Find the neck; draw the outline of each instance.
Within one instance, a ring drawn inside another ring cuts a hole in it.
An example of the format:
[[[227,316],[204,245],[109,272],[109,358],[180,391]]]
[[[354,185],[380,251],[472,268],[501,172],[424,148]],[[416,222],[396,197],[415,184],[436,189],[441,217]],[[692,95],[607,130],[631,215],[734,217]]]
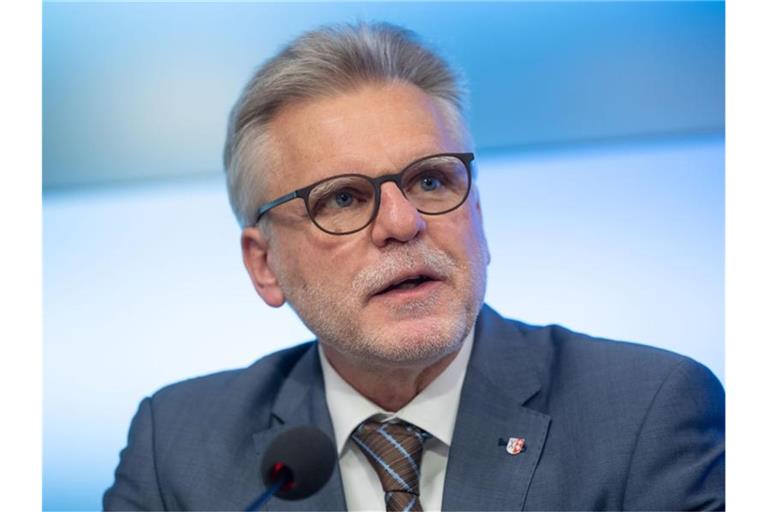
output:
[[[440,375],[459,354],[457,350],[429,364],[418,366],[385,366],[369,365],[361,366],[359,361],[351,361],[337,350],[330,346],[323,344],[323,350],[328,361],[343,379],[361,394],[386,411],[395,412],[401,409]]]

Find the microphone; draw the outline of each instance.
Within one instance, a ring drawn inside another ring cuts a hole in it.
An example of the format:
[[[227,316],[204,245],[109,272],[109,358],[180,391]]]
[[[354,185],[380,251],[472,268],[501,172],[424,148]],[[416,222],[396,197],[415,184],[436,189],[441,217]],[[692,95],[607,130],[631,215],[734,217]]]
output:
[[[310,496],[320,490],[330,478],[336,463],[336,451],[333,443],[324,432],[313,426],[300,426],[288,429],[277,436],[269,445],[262,459],[261,472],[267,490],[248,507],[247,511],[257,510],[274,495],[286,500],[299,500]]]

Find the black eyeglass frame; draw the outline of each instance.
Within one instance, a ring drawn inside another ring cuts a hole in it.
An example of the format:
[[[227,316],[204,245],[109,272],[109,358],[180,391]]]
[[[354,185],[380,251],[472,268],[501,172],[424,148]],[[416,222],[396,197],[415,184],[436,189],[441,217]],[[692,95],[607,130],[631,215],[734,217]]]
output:
[[[408,199],[402,187],[402,177],[410,168],[426,160],[439,157],[455,157],[464,164],[468,176],[467,189],[462,199],[454,206],[446,210],[434,213],[423,211],[417,208],[419,212],[425,215],[440,215],[451,212],[464,204],[470,192],[472,184],[472,172],[471,163],[475,157],[474,153],[468,153],[440,153],[426,156],[413,161],[397,173],[384,175],[373,178],[365,175],[352,173],[332,176],[277,198],[263,205],[257,210],[254,225],[270,210],[289,201],[299,198],[303,199],[307,213],[315,226],[325,233],[336,235],[344,235],[356,233],[366,228],[376,218],[380,206],[381,186],[387,182],[394,182],[403,195]],[[327,230],[318,224],[310,211],[309,198],[311,190],[317,186],[328,181],[346,177],[360,177],[371,183],[374,189],[374,207],[368,221],[362,226],[353,230],[339,233]]]

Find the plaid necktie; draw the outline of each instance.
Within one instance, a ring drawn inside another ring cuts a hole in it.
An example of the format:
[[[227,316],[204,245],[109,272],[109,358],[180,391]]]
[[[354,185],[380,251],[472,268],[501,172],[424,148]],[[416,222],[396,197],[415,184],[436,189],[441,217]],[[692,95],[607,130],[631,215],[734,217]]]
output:
[[[387,512],[404,511],[419,512],[423,510],[419,498],[419,488],[420,466],[424,442],[431,435],[406,422],[389,422],[383,423],[368,419],[360,424],[350,437],[356,443],[372,465],[379,477],[384,491]]]

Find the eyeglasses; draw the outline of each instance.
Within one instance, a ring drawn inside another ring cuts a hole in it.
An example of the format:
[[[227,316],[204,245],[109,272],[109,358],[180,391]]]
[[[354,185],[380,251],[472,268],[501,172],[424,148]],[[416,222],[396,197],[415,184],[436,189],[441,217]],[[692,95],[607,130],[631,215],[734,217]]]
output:
[[[447,213],[460,207],[467,198],[471,185],[471,163],[474,158],[474,153],[442,153],[421,158],[413,162],[400,172],[372,178],[361,174],[344,174],[328,178],[280,197],[264,205],[257,210],[256,223],[271,209],[297,198],[303,199],[310,218],[317,227],[327,233],[337,235],[351,234],[361,230],[370,224],[377,215],[381,198],[381,186],[387,182],[394,182],[409,201],[421,214],[438,215]]]

